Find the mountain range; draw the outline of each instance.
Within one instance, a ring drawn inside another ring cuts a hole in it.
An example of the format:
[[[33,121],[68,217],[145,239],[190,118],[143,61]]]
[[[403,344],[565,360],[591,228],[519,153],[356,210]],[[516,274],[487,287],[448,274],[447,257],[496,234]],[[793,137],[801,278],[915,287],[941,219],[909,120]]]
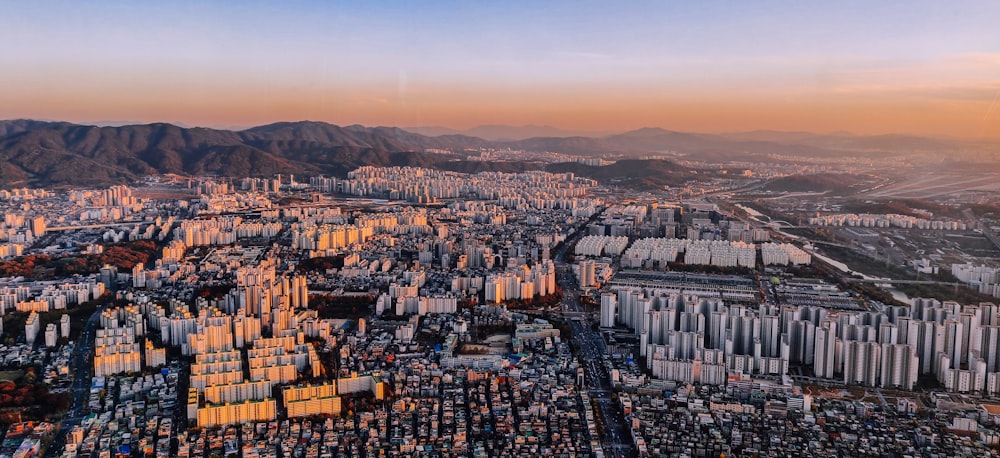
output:
[[[157,124],[104,127],[22,120],[0,121],[0,184],[7,186],[99,185],[126,182],[148,174],[169,173],[185,175],[266,176],[278,173],[322,174],[343,176],[350,170],[363,165],[408,165],[429,167],[450,157],[422,152],[428,149],[457,149],[486,146],[487,142],[477,138],[457,136],[427,137],[396,128],[351,126],[344,127],[312,122],[278,123],[237,131],[196,128],[183,128],[169,124]]]
[[[958,140],[899,135],[866,137],[841,134],[824,135],[763,131],[729,134],[684,133],[652,128],[599,137],[571,136],[545,136],[506,141],[488,140],[458,133],[429,136],[394,127],[338,126],[320,122],[282,122],[236,131],[196,127],[186,128],[164,123],[117,126],[94,126],[31,120],[0,121],[0,186],[102,185],[127,182],[149,174],[173,173],[182,175],[269,176],[278,173],[342,176],[358,166],[416,166],[471,172],[486,170],[512,171],[543,168],[570,171],[575,165],[468,161],[468,149],[493,148],[585,155],[615,153],[629,158],[671,151],[704,160],[752,157],[759,160],[767,154],[826,156],[849,154],[903,154],[913,152],[943,152],[966,151],[983,145]],[[626,176],[628,167],[580,169],[589,176]],[[670,179],[639,182],[669,184]]]

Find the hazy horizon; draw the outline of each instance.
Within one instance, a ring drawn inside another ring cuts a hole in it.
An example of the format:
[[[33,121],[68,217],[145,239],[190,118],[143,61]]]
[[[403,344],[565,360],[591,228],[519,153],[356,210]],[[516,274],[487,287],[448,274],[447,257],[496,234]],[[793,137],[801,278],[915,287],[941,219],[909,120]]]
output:
[[[804,4],[792,2],[604,5],[575,3],[380,5],[302,1],[279,5],[181,2],[152,5],[105,1],[96,3],[42,2],[6,7],[0,17],[0,37],[8,44],[1,53],[0,118],[48,119],[80,123],[119,120],[140,123],[163,122],[219,128],[308,119],[342,125],[417,127],[438,126],[464,131],[482,125],[545,126],[579,132],[623,132],[649,126],[678,131],[716,133],[764,130],[824,133],[843,131],[864,135],[897,133],[970,138],[1000,137],[1000,46],[993,21],[1000,16],[1000,3],[972,1],[946,4],[934,2]]]
[[[452,128],[445,126],[403,126],[376,124],[346,123],[335,123],[323,120],[303,119],[276,120],[259,124],[242,126],[222,125],[204,125],[190,124],[178,121],[157,120],[145,121],[104,120],[98,121],[72,121],[44,118],[23,118],[0,118],[0,122],[6,122],[22,120],[56,123],[67,123],[85,126],[104,127],[119,127],[158,124],[168,124],[187,129],[189,128],[223,130],[236,132],[279,123],[325,123],[341,127],[358,126],[369,128],[396,128],[431,137],[448,135],[452,133],[422,133],[423,130],[438,129],[454,131],[454,134],[476,136],[469,131],[484,128],[508,128],[512,129],[531,128],[545,128],[563,131],[570,131],[557,126],[492,124],[478,125],[463,129]],[[847,136],[870,137],[899,135],[941,139],[1000,141],[1000,134],[972,138],[941,134],[929,134],[902,132],[862,133],[843,130],[818,131],[767,129],[730,130],[726,131],[683,131],[664,126],[642,126],[625,130],[605,131],[571,131],[565,135],[552,135],[552,138],[578,136],[598,138],[629,133],[649,129],[659,129],[665,131],[705,135],[735,135],[761,133],[790,134],[803,134],[821,136]],[[491,140],[486,136],[479,136],[486,140]],[[526,135],[521,138],[532,138]]]

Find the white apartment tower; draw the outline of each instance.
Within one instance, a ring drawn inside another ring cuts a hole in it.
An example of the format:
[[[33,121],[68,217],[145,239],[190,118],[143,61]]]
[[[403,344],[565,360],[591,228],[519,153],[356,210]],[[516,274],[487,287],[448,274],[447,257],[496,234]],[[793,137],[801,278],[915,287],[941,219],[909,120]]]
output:
[[[615,295],[611,293],[603,293],[601,299],[601,313],[600,326],[605,327],[613,327],[615,323],[615,318],[617,311],[617,300]]]

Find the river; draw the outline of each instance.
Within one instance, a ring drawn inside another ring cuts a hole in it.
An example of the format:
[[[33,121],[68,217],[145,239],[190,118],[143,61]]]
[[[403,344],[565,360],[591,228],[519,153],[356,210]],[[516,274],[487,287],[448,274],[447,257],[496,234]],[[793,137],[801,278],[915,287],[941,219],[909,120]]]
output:
[[[816,252],[815,250],[809,249],[808,251],[812,256],[821,260],[843,272],[858,275],[867,280],[875,280],[882,279],[879,277],[873,277],[857,272],[850,270],[847,265],[839,261],[830,258]],[[893,298],[905,304],[910,304],[911,298],[901,291],[888,284],[877,284],[875,285],[886,290],[891,294]]]

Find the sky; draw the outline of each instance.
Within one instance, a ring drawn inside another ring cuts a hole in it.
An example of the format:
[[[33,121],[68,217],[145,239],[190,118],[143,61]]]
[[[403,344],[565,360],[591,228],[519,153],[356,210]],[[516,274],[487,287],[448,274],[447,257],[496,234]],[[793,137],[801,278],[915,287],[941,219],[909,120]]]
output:
[[[170,122],[211,127],[245,127],[279,121],[314,120],[343,125],[443,126],[462,130],[483,124],[548,125],[571,130],[608,132],[650,127],[703,132],[766,130],[827,132],[846,131],[862,134],[913,133],[976,138],[1000,136],[1000,1],[812,1],[500,2],[359,2],[311,1],[263,2],[0,1],[0,119],[27,118],[82,122]]]

